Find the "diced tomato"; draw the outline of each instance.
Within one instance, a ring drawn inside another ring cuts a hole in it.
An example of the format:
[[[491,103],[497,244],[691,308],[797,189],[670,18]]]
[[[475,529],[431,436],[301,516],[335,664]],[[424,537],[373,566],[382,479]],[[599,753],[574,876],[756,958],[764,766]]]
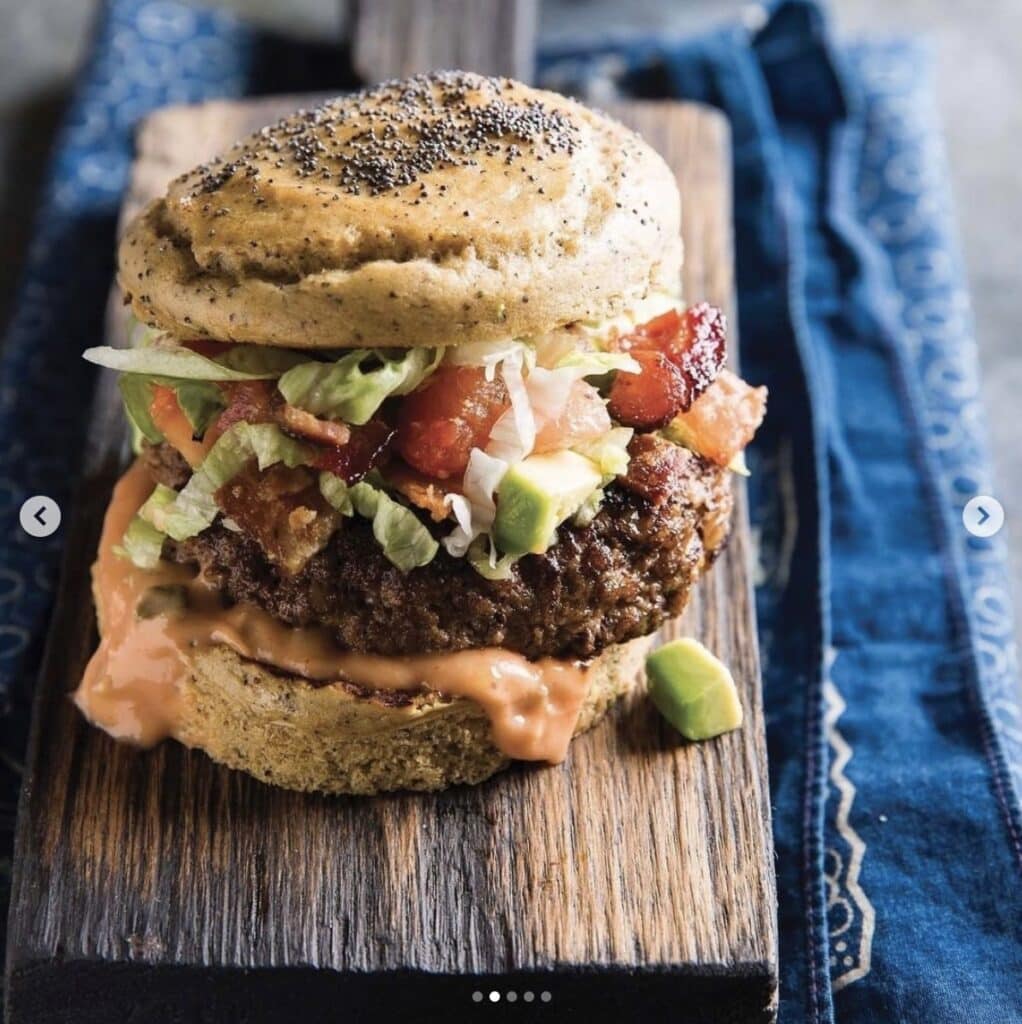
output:
[[[754,388],[729,371],[723,371],[709,389],[685,412],[678,414],[671,427],[689,447],[721,466],[727,466],[748,445],[765,416],[767,393],[766,387]]]
[[[611,388],[608,405],[610,415],[621,424],[643,430],[653,430],[664,426],[673,419],[684,406],[688,393],[680,371],[662,352],[655,350],[636,350],[631,353],[641,367],[639,374],[618,372]]]
[[[199,466],[209,448],[206,443],[194,440],[192,428],[180,406],[173,389],[160,385],[154,385],[150,413],[154,423],[172,447],[178,450],[192,468]]]
[[[272,381],[246,381],[226,383],[220,385],[227,406],[207,432],[206,438],[213,442],[237,422],[257,423],[274,421],[274,399],[276,384]]]
[[[576,381],[569,391],[565,405],[556,419],[539,424],[533,451],[542,452],[572,447],[577,444],[600,436],[611,429],[611,420],[605,404],[597,389],[584,381]]]
[[[487,381],[484,368],[464,366],[441,366],[428,380],[425,386],[403,399],[399,415],[397,433],[397,447],[403,458],[413,467],[428,476],[445,479],[464,473],[472,448],[485,448],[494,423],[509,406],[507,390],[499,376]]]
[[[395,429],[380,418],[374,418],[364,425],[350,427],[350,439],[344,445],[323,447],[315,463],[317,468],[330,471],[351,484],[361,479],[382,460],[395,436]]]

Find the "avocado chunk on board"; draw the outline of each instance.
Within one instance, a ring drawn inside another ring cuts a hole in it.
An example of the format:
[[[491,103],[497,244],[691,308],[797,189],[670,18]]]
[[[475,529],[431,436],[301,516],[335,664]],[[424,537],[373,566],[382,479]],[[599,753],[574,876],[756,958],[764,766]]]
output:
[[[558,526],[581,507],[586,500],[602,483],[600,470],[593,461],[572,451],[563,450],[531,456],[507,470],[497,490],[497,508],[493,531],[496,546],[504,553],[516,556],[531,553],[542,553],[548,548]]]
[[[651,652],[646,661],[649,695],[663,716],[687,739],[695,741],[708,739],[737,728],[742,724],[743,711],[732,675],[725,665],[697,640],[686,638],[672,641]]]

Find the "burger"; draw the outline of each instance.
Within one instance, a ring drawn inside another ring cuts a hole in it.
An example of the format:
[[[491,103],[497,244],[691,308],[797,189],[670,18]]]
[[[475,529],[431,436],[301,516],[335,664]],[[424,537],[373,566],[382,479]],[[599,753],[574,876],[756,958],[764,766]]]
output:
[[[637,681],[652,633],[677,613],[726,540],[732,506],[730,478],[764,413],[765,394],[726,369],[726,323],[719,309],[680,299],[680,200],[674,176],[659,155],[627,128],[568,99],[508,80],[448,71],[386,84],[287,116],[177,179],[128,226],[119,247],[119,280],[137,323],[130,348],[91,348],[84,357],[117,371],[137,457],[113,493],[92,575],[101,639],[74,698],[86,718],[119,740],[149,746],[168,736],[269,783],[293,789],[360,794],[480,782],[515,759],[554,762]]]

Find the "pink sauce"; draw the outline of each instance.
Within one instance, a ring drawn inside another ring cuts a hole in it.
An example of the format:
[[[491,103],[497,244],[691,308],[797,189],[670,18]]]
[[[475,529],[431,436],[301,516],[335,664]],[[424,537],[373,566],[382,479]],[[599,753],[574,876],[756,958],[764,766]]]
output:
[[[116,738],[148,747],[178,732],[181,684],[187,674],[186,651],[197,646],[225,644],[244,657],[324,685],[350,682],[370,689],[416,691],[425,689],[478,702],[489,716],[494,744],[511,758],[557,762],[564,760],[588,685],[587,669],[572,662],[549,658],[534,662],[501,647],[407,657],[358,654],[339,649],[326,629],[288,627],[252,604],[222,609],[217,594],[188,568],[164,563],[153,571],[141,570],[113,552],[134,514],[154,487],[142,464],[135,463],[117,485],[106,515],[97,560],[93,568],[93,586],[101,623],[102,639],[73,698],[88,720]],[[135,612],[150,587],[184,585],[187,593],[186,609],[142,619]]]

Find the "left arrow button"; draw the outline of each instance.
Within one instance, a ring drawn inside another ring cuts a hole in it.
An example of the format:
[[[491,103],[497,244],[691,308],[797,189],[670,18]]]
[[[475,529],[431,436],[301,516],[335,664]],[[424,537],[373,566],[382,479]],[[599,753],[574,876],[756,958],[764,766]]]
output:
[[[43,495],[36,495],[29,498],[22,504],[19,515],[19,521],[22,528],[29,536],[39,539],[49,537],[59,528],[61,520],[61,511],[59,505],[50,497]]]

